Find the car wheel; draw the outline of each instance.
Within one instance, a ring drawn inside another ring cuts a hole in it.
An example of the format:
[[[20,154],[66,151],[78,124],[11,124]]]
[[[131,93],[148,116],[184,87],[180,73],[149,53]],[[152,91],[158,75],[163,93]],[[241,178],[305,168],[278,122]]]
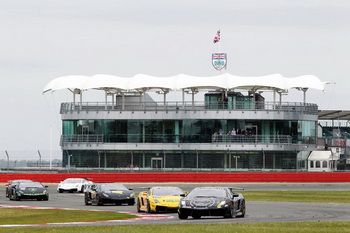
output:
[[[246,209],[245,201],[243,199],[241,206],[240,211],[241,209],[241,215],[235,217],[241,217],[241,218],[245,217]]]
[[[84,202],[85,200],[85,205],[90,205],[91,203],[89,201],[87,196],[85,196]]]
[[[140,207],[140,203],[138,199],[137,201],[137,212],[141,212]]]
[[[69,193],[73,193],[73,190],[69,190]]]
[[[130,202],[129,200],[127,204],[130,205],[135,205],[135,200],[130,200]]]
[[[196,213],[192,215],[192,218],[195,219],[200,219],[201,217],[201,215],[197,213]]]
[[[79,192],[82,193],[84,192],[84,188],[85,186],[83,184]]]
[[[233,218],[234,214],[234,210],[233,207],[230,207],[230,209],[228,213],[224,215],[224,218]]]
[[[102,204],[103,206],[103,203],[100,197],[100,196],[97,195],[96,197],[96,201],[97,205],[101,206]]]
[[[179,219],[188,219],[188,215],[184,214],[179,212],[178,215]]]
[[[149,201],[147,201],[147,213],[151,213],[151,210]]]
[[[63,190],[61,189],[59,189],[59,193],[63,193]]]
[[[16,201],[20,201],[20,197],[16,194],[15,195],[15,199]]]

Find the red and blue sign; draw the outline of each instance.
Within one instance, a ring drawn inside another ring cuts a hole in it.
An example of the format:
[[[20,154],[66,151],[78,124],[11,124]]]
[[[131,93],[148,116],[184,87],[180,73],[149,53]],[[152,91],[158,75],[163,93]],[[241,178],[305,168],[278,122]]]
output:
[[[226,67],[227,61],[227,54],[225,53],[213,53],[212,56],[212,63],[215,69],[220,70]]]

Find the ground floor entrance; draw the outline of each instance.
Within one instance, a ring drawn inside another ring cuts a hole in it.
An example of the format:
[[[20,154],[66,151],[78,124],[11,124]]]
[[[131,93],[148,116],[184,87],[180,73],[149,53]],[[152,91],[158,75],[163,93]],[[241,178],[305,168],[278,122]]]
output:
[[[111,150],[105,151],[83,150],[71,150],[67,151],[63,151],[63,167],[90,168],[110,169],[121,170],[148,170],[191,171],[195,170],[208,171],[225,171],[258,170],[290,170],[294,169],[301,170],[306,169],[307,164],[305,156],[300,156],[306,152],[286,151],[196,151],[150,151],[125,151]],[[69,160],[67,154],[71,155]]]

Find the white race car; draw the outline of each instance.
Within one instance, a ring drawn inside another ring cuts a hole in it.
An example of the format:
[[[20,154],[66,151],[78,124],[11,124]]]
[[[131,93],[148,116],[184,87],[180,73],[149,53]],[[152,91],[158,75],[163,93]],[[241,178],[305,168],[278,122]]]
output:
[[[84,192],[85,187],[87,184],[91,184],[94,183],[84,178],[68,178],[59,183],[57,188],[57,192],[62,193],[65,191],[67,191],[71,193],[75,191],[78,192]]]

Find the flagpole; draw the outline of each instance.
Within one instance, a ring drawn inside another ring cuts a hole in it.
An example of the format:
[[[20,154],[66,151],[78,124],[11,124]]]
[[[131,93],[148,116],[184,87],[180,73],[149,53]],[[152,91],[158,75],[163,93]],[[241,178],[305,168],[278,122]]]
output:
[[[220,38],[218,42],[219,44],[219,54],[221,54],[221,30],[219,27],[220,37]],[[221,76],[221,70],[220,68],[219,73]]]

